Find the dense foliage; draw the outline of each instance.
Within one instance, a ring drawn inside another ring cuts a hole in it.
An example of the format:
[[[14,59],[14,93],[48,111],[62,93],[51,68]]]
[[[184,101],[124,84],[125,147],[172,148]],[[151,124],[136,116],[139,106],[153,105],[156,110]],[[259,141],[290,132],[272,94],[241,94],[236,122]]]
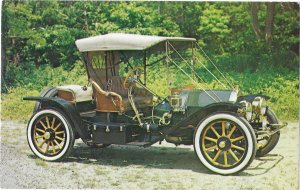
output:
[[[299,6],[295,3],[235,3],[181,2],[133,2],[69,1],[3,1],[2,14],[2,65],[1,69],[2,93],[2,101],[3,119],[17,119],[28,118],[32,104],[20,102],[23,95],[37,95],[44,87],[75,83],[86,84],[86,76],[80,59],[80,55],[75,46],[75,39],[112,32],[120,32],[172,36],[183,36],[196,38],[198,43],[215,62],[221,70],[229,76],[230,80],[239,85],[244,93],[263,93],[272,96],[271,104],[283,119],[297,119],[298,113],[298,86],[299,37]],[[150,70],[149,78],[159,92],[167,88],[165,84],[160,83],[161,79],[167,76],[155,74],[160,69],[158,65]],[[216,87],[216,82],[201,66],[197,66],[197,73],[206,79],[206,88]],[[213,71],[218,74],[204,58],[204,62]],[[178,80],[173,83],[181,84],[183,80]],[[179,73],[174,80],[180,78]]]

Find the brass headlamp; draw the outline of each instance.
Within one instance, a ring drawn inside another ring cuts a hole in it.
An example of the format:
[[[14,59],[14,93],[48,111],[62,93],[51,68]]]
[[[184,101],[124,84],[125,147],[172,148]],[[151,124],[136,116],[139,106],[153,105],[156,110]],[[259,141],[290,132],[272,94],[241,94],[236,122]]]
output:
[[[254,112],[258,115],[265,115],[267,106],[266,107],[266,102],[264,98],[260,97],[256,97],[253,101],[252,104],[252,108]]]
[[[245,113],[245,117],[249,122],[252,118],[252,114],[253,112],[251,103],[250,103],[246,101],[241,101],[240,103],[242,104],[244,108],[243,109],[244,115]]]

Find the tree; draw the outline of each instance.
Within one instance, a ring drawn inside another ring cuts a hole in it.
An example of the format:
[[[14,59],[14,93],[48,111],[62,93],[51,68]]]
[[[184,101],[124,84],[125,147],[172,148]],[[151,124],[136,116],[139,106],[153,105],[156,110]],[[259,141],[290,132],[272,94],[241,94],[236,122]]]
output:
[[[259,39],[260,39],[261,34],[261,30],[260,30],[258,17],[259,3],[255,2],[254,1],[251,5],[251,9],[252,23],[253,29],[255,34],[258,40]]]
[[[204,10],[199,18],[199,25],[197,30],[198,34],[205,42],[210,48],[212,50],[214,50],[214,53],[224,53],[224,47],[226,43],[227,40],[226,40],[232,31],[229,24],[230,24],[230,16],[225,12],[223,8],[218,6],[215,4],[209,4],[207,3]]]
[[[269,2],[265,4],[267,4],[267,14],[265,22],[265,40],[267,45],[270,46],[272,42],[272,30],[274,21],[275,11],[275,5],[277,5],[273,2]]]
[[[266,45],[271,46],[273,37],[272,36],[273,32],[272,28],[273,29],[275,13],[275,9],[276,3],[272,2],[267,2],[266,5],[266,9],[265,28],[264,33],[261,32],[260,27],[258,15],[260,6],[260,4],[256,2],[252,2],[254,3],[251,3],[251,8],[252,24],[254,32],[258,40],[260,40],[262,35],[264,35],[264,38]]]

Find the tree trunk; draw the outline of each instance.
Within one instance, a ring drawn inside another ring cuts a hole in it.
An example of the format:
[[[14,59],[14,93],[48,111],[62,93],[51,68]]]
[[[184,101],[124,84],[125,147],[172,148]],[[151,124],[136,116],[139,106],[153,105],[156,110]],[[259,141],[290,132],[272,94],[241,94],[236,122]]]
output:
[[[158,14],[161,15],[162,15],[161,10],[162,2],[160,0],[157,4]]]
[[[269,2],[265,4],[267,4],[267,14],[265,22],[265,36],[266,44],[269,46],[271,46],[272,42],[272,32],[274,19],[275,13],[275,5],[277,5],[273,2]]]
[[[1,47],[1,80],[3,85],[6,71],[6,63],[5,50],[3,44]]]
[[[259,7],[259,3],[255,2],[254,2],[252,3],[251,4],[251,10],[252,22],[252,26],[254,31],[257,38],[258,39],[260,39],[261,32],[259,26],[258,15]]]
[[[6,91],[5,86],[5,80],[4,82],[6,72],[6,68],[7,64],[6,59],[6,55],[7,35],[7,30],[8,28],[6,27],[7,21],[6,23],[7,18],[6,15],[3,15],[2,13],[2,18],[1,23],[2,21],[1,30],[2,30],[1,39],[2,44],[1,45],[1,91],[4,92]],[[4,14],[5,14],[5,11],[3,11],[6,1],[3,1],[2,4],[2,10]]]

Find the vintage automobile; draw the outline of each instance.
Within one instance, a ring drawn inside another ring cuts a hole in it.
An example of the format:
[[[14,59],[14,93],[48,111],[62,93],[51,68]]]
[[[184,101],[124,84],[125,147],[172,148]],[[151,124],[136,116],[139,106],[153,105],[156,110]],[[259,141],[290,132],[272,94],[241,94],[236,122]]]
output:
[[[270,97],[263,95],[256,95],[238,96],[239,90],[233,87],[212,61],[208,58],[226,82],[226,86],[211,71],[210,73],[227,89],[215,90],[206,89],[198,83],[200,76],[195,70],[195,65],[200,61],[196,55],[197,47],[195,38],[151,36],[119,33],[112,33],[77,40],[76,45],[82,55],[88,78],[87,86],[68,85],[53,87],[44,90],[40,97],[23,97],[24,100],[36,101],[34,111],[27,128],[27,137],[29,146],[35,155],[42,159],[49,161],[58,161],[66,157],[72,151],[75,139],[81,138],[88,146],[103,148],[112,144],[125,145],[134,145],[147,147],[164,140],[175,145],[193,145],[195,152],[202,164],[210,170],[223,175],[233,174],[239,172],[248,167],[256,156],[263,156],[271,151],[276,145],[280,136],[280,129],[288,124],[284,123],[280,124],[275,114],[265,103]],[[158,95],[154,88],[150,89],[147,80],[147,72],[156,64],[168,69],[160,69],[167,77],[169,68],[174,67],[188,78],[193,84],[179,87],[173,87],[169,80],[160,84],[168,84],[168,95],[164,97]],[[179,52],[188,50],[191,61],[184,58]]]

